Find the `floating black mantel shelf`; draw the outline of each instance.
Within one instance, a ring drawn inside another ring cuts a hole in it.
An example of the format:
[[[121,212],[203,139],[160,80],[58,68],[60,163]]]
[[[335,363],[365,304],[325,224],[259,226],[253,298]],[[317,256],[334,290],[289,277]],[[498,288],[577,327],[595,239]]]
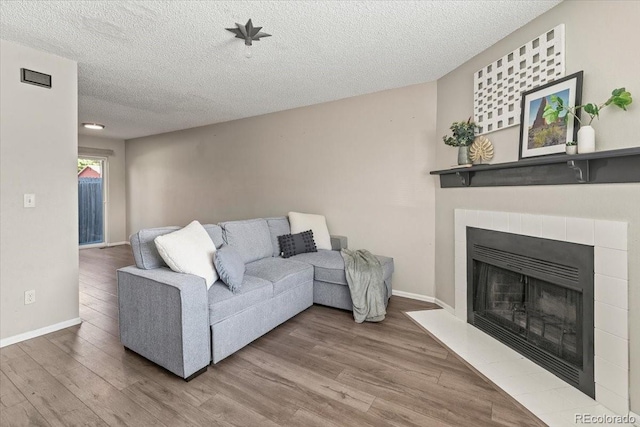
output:
[[[440,188],[469,187],[551,185],[618,183],[635,183],[640,182],[640,147],[573,155],[553,155],[542,157],[526,159],[514,162],[455,168],[429,172],[433,175],[440,175]]]

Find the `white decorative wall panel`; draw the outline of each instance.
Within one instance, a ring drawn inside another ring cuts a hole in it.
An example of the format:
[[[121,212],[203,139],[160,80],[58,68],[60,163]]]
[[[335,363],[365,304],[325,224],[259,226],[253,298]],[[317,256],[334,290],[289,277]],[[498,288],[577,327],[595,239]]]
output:
[[[501,58],[477,71],[474,75],[474,119],[478,126],[480,134],[486,133],[520,124],[520,111],[521,93],[555,80],[565,75],[565,46],[564,23],[556,27],[541,35]]]

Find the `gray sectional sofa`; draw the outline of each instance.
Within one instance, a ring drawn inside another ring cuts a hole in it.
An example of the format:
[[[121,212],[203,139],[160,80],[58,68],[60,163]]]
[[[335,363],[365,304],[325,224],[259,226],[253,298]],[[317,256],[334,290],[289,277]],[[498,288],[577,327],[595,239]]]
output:
[[[144,229],[131,236],[130,241],[136,265],[123,268],[117,271],[118,288],[120,339],[124,346],[187,380],[205,371],[210,363],[215,364],[315,303],[352,311],[352,304],[344,270],[344,263],[339,250],[347,247],[347,238],[333,235],[331,239],[333,249],[301,254],[285,259],[280,257],[277,236],[291,233],[287,217],[225,222],[218,225],[203,225],[217,248],[226,243],[237,250],[245,262],[246,270],[240,293],[233,294],[223,282],[217,281],[208,289],[202,277],[174,272],[167,267],[157,251],[154,240],[157,236],[176,231],[179,227]],[[391,278],[394,267],[392,258],[378,256],[383,268],[388,300],[391,295]]]

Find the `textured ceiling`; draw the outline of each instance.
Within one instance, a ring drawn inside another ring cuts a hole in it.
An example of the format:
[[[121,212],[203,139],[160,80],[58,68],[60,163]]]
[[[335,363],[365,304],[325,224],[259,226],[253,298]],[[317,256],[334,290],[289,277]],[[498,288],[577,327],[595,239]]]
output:
[[[263,114],[437,79],[550,8],[560,1],[489,1],[136,1],[1,1],[0,38],[76,60],[79,65],[79,122],[100,122],[108,126],[99,135],[126,139]],[[226,30],[237,22],[244,24],[250,18],[272,36],[254,43],[252,59],[244,58],[242,41]],[[81,133],[96,134],[82,128]]]

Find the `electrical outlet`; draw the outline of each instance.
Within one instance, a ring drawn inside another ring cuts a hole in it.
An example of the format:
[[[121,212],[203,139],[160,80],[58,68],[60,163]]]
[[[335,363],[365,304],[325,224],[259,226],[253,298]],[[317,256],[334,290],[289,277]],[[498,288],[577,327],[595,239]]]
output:
[[[36,206],[35,201],[35,194],[24,194],[24,207],[27,208],[33,208]]]
[[[24,301],[25,305],[35,303],[36,299],[35,290],[28,290],[30,291],[25,291],[24,297]]]

